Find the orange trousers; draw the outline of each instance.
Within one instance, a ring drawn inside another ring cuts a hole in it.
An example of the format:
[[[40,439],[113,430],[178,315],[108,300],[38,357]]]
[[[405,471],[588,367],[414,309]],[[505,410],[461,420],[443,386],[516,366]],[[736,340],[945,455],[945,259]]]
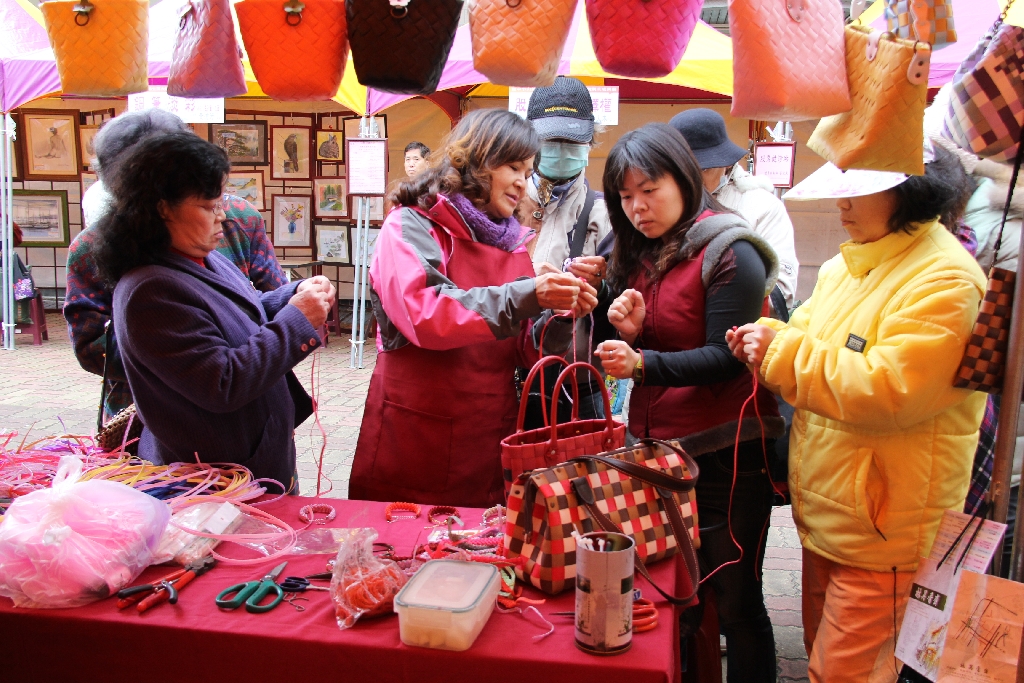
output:
[[[809,678],[812,683],[894,683],[902,663],[894,659],[895,637],[907,603],[913,572],[879,572],[855,568],[833,562],[804,548],[803,553],[802,592],[802,613],[805,645],[809,658]]]

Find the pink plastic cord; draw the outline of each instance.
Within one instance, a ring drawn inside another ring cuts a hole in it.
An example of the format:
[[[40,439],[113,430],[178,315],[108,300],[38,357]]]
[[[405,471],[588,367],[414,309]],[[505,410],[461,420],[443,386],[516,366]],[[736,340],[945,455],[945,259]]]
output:
[[[505,609],[500,605],[496,605],[496,611],[506,614],[510,614],[517,613],[527,620],[532,622],[537,625],[542,627],[546,626],[548,630],[546,632],[532,636],[533,642],[539,642],[545,638],[553,634],[555,630],[555,626],[549,621],[533,606],[529,606],[525,608],[515,607],[511,609]]]
[[[270,555],[247,559],[228,558],[211,550],[211,555],[220,562],[230,565],[250,565],[263,563],[289,554],[296,543],[297,533],[295,529],[285,522],[264,511],[241,502],[229,501],[237,507],[251,515],[283,530],[278,533],[252,534],[213,534],[192,529],[183,526],[171,519],[169,524],[190,534],[204,538],[237,543],[241,541],[275,541],[283,536],[288,536],[288,542],[284,548]],[[181,507],[211,501],[207,498],[193,498],[185,502]]]

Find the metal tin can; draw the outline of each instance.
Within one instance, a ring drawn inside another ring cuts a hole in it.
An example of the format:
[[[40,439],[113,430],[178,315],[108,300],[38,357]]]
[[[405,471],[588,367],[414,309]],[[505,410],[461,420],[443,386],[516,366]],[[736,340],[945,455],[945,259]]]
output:
[[[576,563],[575,640],[578,649],[594,654],[618,654],[631,648],[635,543],[631,537],[619,533],[594,532],[582,535],[582,539],[591,539],[593,549],[577,542]]]

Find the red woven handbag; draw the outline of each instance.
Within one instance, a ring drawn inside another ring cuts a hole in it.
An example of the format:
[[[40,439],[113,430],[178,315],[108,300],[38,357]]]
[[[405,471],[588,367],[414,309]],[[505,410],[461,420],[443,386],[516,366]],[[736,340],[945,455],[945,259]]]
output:
[[[506,496],[510,491],[513,483],[520,474],[537,469],[543,469],[582,455],[594,455],[624,446],[626,426],[612,419],[609,395],[599,372],[591,364],[579,362],[568,364],[562,357],[548,356],[540,360],[531,370],[523,387],[531,387],[538,373],[545,367],[554,363],[566,365],[556,381],[552,396],[557,397],[566,379],[571,380],[573,405],[571,421],[561,425],[557,424],[558,400],[552,400],[550,423],[544,427],[528,431],[523,431],[528,396],[525,389],[520,404],[516,432],[501,441],[501,459]],[[578,415],[578,388],[576,373],[580,368],[595,374],[601,387],[605,414],[605,419],[579,420]],[[542,389],[542,408],[544,403],[544,393]]]
[[[662,77],[672,72],[680,62],[694,30],[702,8],[702,0],[585,0],[592,42],[597,59],[604,70],[614,74],[637,78]]]
[[[229,0],[188,0],[181,13],[167,84],[167,94],[180,97],[211,98],[231,97],[246,94],[247,88]]]

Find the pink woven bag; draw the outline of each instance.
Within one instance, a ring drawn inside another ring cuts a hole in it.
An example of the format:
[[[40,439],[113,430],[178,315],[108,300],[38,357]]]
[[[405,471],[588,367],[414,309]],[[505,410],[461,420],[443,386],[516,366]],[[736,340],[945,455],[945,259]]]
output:
[[[245,94],[247,90],[241,59],[241,51],[237,43],[234,24],[229,0],[190,0],[182,9],[179,27],[175,42],[167,85],[167,94],[180,97],[211,98],[231,97]]]
[[[636,78],[650,78],[666,76],[678,66],[693,33],[702,8],[702,0],[586,0],[586,7],[592,42],[597,59],[604,70],[617,75]]]
[[[731,113],[734,117],[761,120],[803,121],[848,112],[852,107],[847,78],[843,14],[840,4],[834,0],[729,0],[728,17],[733,46],[733,96]]]

